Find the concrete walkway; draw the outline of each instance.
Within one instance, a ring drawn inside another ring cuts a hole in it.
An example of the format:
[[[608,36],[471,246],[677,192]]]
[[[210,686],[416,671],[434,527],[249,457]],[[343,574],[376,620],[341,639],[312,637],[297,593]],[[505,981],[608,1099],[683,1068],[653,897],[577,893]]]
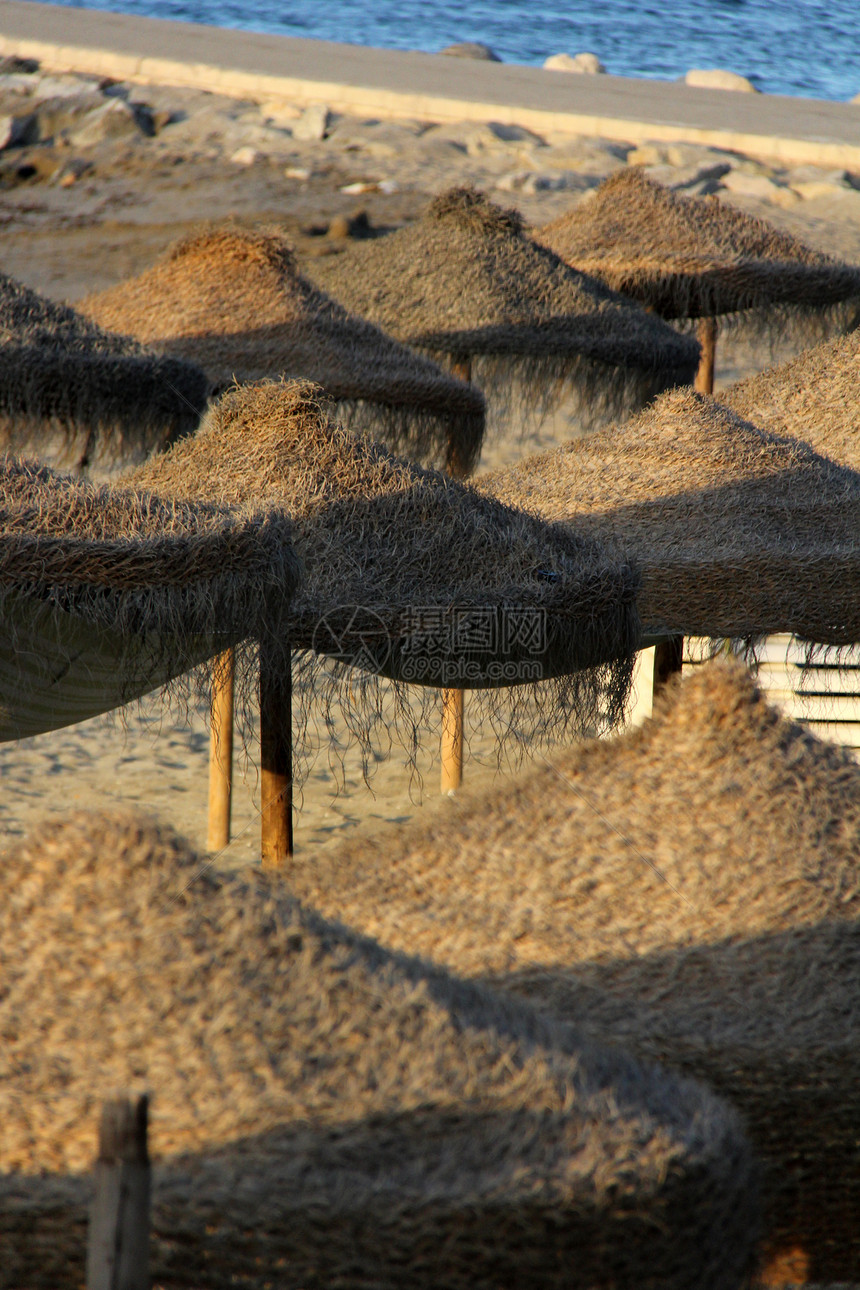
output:
[[[604,137],[624,142],[687,141],[741,152],[791,166],[804,164],[860,169],[860,106],[803,98],[696,89],[677,82],[569,74],[520,65],[492,63],[270,35],[13,0],[0,0],[0,54],[36,58],[50,70],[94,73],[139,83],[196,87],[236,97],[283,100],[296,104],[324,103],[334,110],[366,116],[444,121],[494,121],[520,125],[535,131]]]

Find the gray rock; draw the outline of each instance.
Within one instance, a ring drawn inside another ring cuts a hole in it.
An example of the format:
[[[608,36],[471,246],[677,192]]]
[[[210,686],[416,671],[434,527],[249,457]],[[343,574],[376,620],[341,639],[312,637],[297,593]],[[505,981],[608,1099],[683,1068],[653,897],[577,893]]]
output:
[[[35,141],[35,116],[30,113],[13,113],[0,116],[0,151],[10,148],[21,147]]]
[[[113,98],[91,111],[67,133],[69,138],[75,146],[88,147],[107,141],[114,141],[144,134],[149,136],[155,133],[147,109],[136,108],[121,99]]]
[[[297,140],[304,141],[320,141],[326,137],[331,120],[331,115],[327,106],[319,104],[312,104],[306,108],[292,126],[292,137]]]
[[[692,87],[714,89],[741,92],[758,92],[754,84],[746,77],[725,69],[715,68],[708,69],[692,69],[686,73],[684,80],[686,84]]]
[[[717,186],[716,181],[720,180],[732,170],[731,165],[725,161],[716,163],[677,167],[668,165],[648,166],[643,168],[645,173],[657,182],[672,190],[687,190],[704,182],[714,181],[714,188],[710,191],[715,191]]]
[[[547,58],[543,64],[544,69],[568,72],[578,74],[604,74],[607,70],[595,53],[583,52],[574,56],[564,53],[558,53]]]
[[[488,46],[481,42],[463,42],[450,45],[439,51],[443,55],[462,58],[466,58],[484,61],[501,62],[501,58]]]
[[[736,166],[745,160],[738,154],[697,144],[679,143],[646,143],[630,150],[627,154],[627,163],[631,165],[686,167],[724,163],[730,166]]]
[[[63,96],[50,98],[37,103],[33,109],[34,121],[34,141],[43,143],[65,133],[69,133],[82,126],[91,113],[106,106],[106,101],[101,94],[90,91],[73,96]]]

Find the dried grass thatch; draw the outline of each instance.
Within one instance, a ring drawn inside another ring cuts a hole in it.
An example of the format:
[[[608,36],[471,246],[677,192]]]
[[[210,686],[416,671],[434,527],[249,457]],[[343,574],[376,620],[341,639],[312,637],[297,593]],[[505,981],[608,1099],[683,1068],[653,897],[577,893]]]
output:
[[[233,504],[243,499],[287,510],[294,522],[294,540],[308,578],[290,607],[291,641],[309,667],[313,657],[339,660],[331,676],[336,693],[345,684],[344,715],[356,732],[378,715],[379,675],[426,686],[492,690],[520,681],[550,681],[544,689],[517,685],[537,701],[537,715],[524,732],[531,737],[548,727],[590,729],[620,717],[629,684],[632,654],[639,640],[635,603],[636,577],[628,562],[607,559],[598,543],[504,505],[441,473],[424,470],[351,435],[327,419],[317,387],[297,381],[239,387],[226,393],[211,409],[198,433],[136,471],[129,482],[170,497]],[[412,723],[405,738],[414,743]]]
[[[697,1084],[633,1062],[541,1017],[529,1007],[382,949],[299,906],[277,880],[252,870],[244,879],[217,875],[174,836],[130,815],[78,815],[50,824],[6,855],[0,870],[0,1121],[0,1230],[6,1278],[34,1288],[78,1285],[83,1265],[85,1201],[100,1100],[120,1088],[147,1088],[153,1095],[150,1123],[154,1167],[153,1276],[162,1285],[321,1287],[339,1285],[494,1290],[499,1286],[735,1290],[750,1265],[757,1211],[748,1152],[733,1113]]]
[[[846,336],[819,345],[794,358],[720,392],[719,399],[739,414],[777,434],[790,435],[809,444],[819,452],[855,470],[860,470],[860,333],[859,329]]]
[[[190,362],[156,355],[128,336],[107,333],[72,309],[46,299],[5,274],[0,274],[0,448],[19,454],[32,454],[54,466],[105,475],[142,460],[195,428],[206,405],[208,383],[202,371]]]
[[[299,566],[290,544],[291,525],[284,513],[238,513],[223,506],[162,500],[146,492],[130,491],[55,474],[44,466],[8,458],[0,462],[0,610],[3,628],[0,649],[0,740],[11,740],[68,725],[136,698],[211,658],[218,651],[253,636],[289,660],[282,639],[284,611],[299,580]],[[248,674],[252,660],[249,655],[242,671]]]
[[[495,405],[504,407],[517,383],[520,415],[548,410],[562,396],[578,389],[585,421],[590,408],[593,418],[635,410],[666,387],[693,381],[698,361],[698,345],[600,284],[569,267],[525,236],[519,213],[497,207],[472,189],[454,188],[436,197],[420,221],[384,238],[358,243],[341,255],[314,262],[311,271],[347,307],[377,323],[399,339],[441,357],[473,360],[473,375]]]
[[[854,644],[860,637],[860,475],[817,454],[810,446],[761,431],[712,400],[690,391],[667,392],[637,418],[480,478],[480,490],[553,521],[564,520],[637,564],[642,580],[638,607],[647,632],[720,637],[748,637],[786,631],[823,644]]]
[[[789,316],[820,310],[860,297],[860,267],[844,264],[805,245],[800,240],[764,221],[721,202],[718,197],[682,196],[653,181],[636,166],[607,177],[588,200],[534,233],[537,242],[553,250],[563,261],[643,303],[665,318],[684,319],[710,317],[749,311],[776,312],[783,324]]]
[[[301,897],[388,945],[528,995],[544,1009],[589,1027],[589,1032],[706,1079],[739,1106],[765,1167],[767,1234],[771,1250],[799,1245],[812,1257],[811,1280],[857,1280],[860,1273],[860,1184],[856,1164],[857,1091],[860,1076],[860,768],[846,751],[821,743],[768,706],[740,663],[723,660],[704,665],[659,701],[654,719],[632,734],[559,754],[545,767],[490,792],[460,794],[444,817],[315,856],[312,864],[291,869],[290,883]]]
[[[308,378],[321,385],[337,404],[337,413],[351,429],[367,431],[391,448],[429,464],[453,466],[459,474],[469,473],[480,453],[484,428],[484,399],[479,390],[445,373],[437,365],[411,351],[368,322],[350,314],[298,272],[290,245],[280,236],[231,228],[208,231],[181,241],[143,275],[82,301],[80,309],[103,325],[127,332],[161,351],[199,362],[219,391],[234,383],[283,376]]]

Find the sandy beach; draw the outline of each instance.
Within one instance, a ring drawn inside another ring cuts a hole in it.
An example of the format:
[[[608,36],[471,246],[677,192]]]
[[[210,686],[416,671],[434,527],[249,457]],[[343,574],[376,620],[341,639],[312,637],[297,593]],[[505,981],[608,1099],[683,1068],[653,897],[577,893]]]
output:
[[[25,61],[0,64],[0,117],[33,117],[47,133],[49,112],[54,112],[53,142],[20,142],[0,150],[0,268],[52,298],[73,303],[87,293],[108,287],[149,266],[174,240],[208,221],[278,229],[291,239],[302,261],[339,254],[352,237],[379,236],[414,219],[432,195],[451,184],[474,183],[496,201],[517,207],[531,224],[545,223],[588,196],[602,179],[623,166],[636,165],[681,192],[716,195],[843,259],[860,262],[860,174],[832,167],[788,166],[696,144],[622,144],[616,140],[536,133],[523,127],[474,121],[440,124],[418,119],[386,120],[173,87],[135,85],[106,77],[53,73]],[[152,811],[205,850],[208,741],[204,711],[197,706],[184,718],[151,697],[129,711],[0,748],[0,844],[23,833],[43,814],[122,801]],[[357,749],[345,754],[342,782],[328,764],[326,730],[317,730],[321,752],[297,796],[296,853],[300,861],[352,834],[381,828],[448,805],[438,794],[438,725],[422,736],[422,779],[409,778],[402,755],[379,756],[368,791]],[[230,868],[260,861],[254,748],[248,762],[239,757],[232,844],[217,860]],[[795,352],[778,337],[753,344],[740,328],[722,339],[717,388]],[[562,441],[577,429],[563,410],[525,440],[514,425],[487,443],[480,470]],[[480,728],[469,735],[468,783],[494,774],[491,737]]]

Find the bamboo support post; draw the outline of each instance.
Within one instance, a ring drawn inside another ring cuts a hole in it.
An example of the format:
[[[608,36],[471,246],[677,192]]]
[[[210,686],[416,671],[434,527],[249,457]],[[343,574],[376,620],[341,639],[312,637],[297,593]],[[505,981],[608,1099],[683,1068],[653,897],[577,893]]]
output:
[[[228,845],[230,838],[233,750],[234,682],[234,652],[232,647],[216,658],[212,680],[209,785],[207,846],[210,852],[220,851]]]
[[[683,657],[683,636],[678,635],[660,643],[655,647],[653,670],[653,691],[654,695],[664,688],[671,678],[682,671]]]
[[[263,867],[278,868],[285,864],[293,852],[292,803],[292,779],[291,676],[281,674],[273,667],[268,653],[261,642],[260,651],[260,727],[261,749],[261,845]]]
[[[88,1234],[86,1273],[86,1290],[149,1290],[149,1222],[151,1183],[147,1141],[148,1099],[145,1095],[134,1099],[123,1098],[109,1101],[103,1105],[99,1133],[98,1157],[95,1167],[95,1192],[91,1207]]]
[[[705,317],[700,319],[697,331],[697,337],[701,346],[701,356],[699,366],[695,378],[694,387],[697,392],[709,395],[713,394],[714,382],[715,359],[717,332],[717,323],[714,317]]]
[[[462,690],[445,688],[442,693],[441,790],[443,795],[457,790],[461,786],[464,753],[463,742],[463,720],[464,695]],[[450,368],[452,375],[467,383],[471,383],[471,355],[458,355],[451,358]],[[448,473],[456,478],[464,476],[455,454],[452,450],[448,459]]]

